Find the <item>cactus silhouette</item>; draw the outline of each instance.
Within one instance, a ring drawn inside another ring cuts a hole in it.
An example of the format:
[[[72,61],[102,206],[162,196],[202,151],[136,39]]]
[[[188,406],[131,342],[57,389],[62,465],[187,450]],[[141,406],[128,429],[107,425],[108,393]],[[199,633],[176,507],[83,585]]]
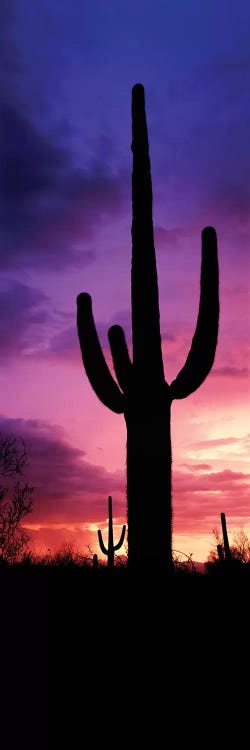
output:
[[[96,570],[98,569],[98,557],[96,553],[93,555],[93,559],[92,566],[95,571]]]
[[[130,358],[123,329],[117,325],[110,328],[108,334],[118,385],[114,380],[107,366],[98,338],[93,318],[91,297],[85,293],[78,295],[78,332],[84,367],[90,382],[97,396],[112,411],[124,414],[127,430],[127,508],[128,530],[128,560],[130,567],[135,569],[149,564],[172,572],[171,448],[170,427],[170,411],[172,400],[186,397],[197,389],[207,376],[213,364],[217,341],[219,313],[219,282],[216,231],[210,226],[202,231],[202,258],[200,288],[200,300],[196,328],[189,353],[183,367],[174,381],[170,385],[165,381],[161,345],[159,303],[152,211],[152,191],[148,139],[143,85],[137,83],[132,90],[132,143],[133,161],[132,184],[132,258],[131,281],[133,362]]]
[[[222,563],[224,561],[224,557],[223,546],[220,544],[218,544],[217,547],[218,558],[220,563]]]
[[[110,495],[108,498],[109,521],[108,534],[108,547],[106,548],[103,541],[102,534],[101,530],[98,530],[98,536],[100,548],[103,553],[108,556],[108,567],[114,567],[114,552],[120,549],[124,541],[125,533],[126,529],[126,525],[123,525],[121,534],[120,539],[118,543],[114,545],[113,536],[113,527],[112,504],[112,498]]]
[[[227,561],[231,561],[231,552],[228,538],[226,520],[225,513],[221,513],[221,521],[223,536],[224,550],[225,558]]]

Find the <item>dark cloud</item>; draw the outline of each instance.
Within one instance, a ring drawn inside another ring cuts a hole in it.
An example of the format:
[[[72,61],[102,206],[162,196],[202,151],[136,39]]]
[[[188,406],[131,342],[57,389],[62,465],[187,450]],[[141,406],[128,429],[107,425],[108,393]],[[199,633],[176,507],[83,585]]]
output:
[[[94,253],[85,246],[92,240],[98,226],[104,217],[117,215],[121,207],[121,182],[119,176],[112,174],[105,164],[99,161],[94,161],[85,168],[78,168],[72,165],[70,154],[65,145],[55,142],[54,137],[42,132],[32,120],[19,111],[2,104],[0,113],[1,123],[0,181],[0,243],[2,268],[9,269],[17,266],[42,267],[55,270],[64,268],[73,263],[87,263],[94,259]]]
[[[1,268],[6,270],[20,268],[45,268],[49,270],[61,270],[73,264],[77,265],[91,262],[96,257],[92,244],[96,232],[105,217],[113,217],[120,212],[122,200],[122,177],[107,167],[99,148],[98,156],[79,161],[73,148],[75,132],[64,113],[55,120],[55,113],[51,105],[49,91],[57,56],[50,60],[51,72],[47,88],[47,102],[43,96],[45,70],[33,44],[32,27],[36,28],[38,18],[41,14],[42,34],[46,36],[46,17],[39,6],[37,18],[27,11],[26,27],[24,23],[25,13],[20,2],[2,0],[0,11],[0,240]],[[30,59],[27,55],[27,45],[31,41]],[[49,38],[52,44],[53,34]]]
[[[119,498],[117,505],[121,514],[122,493],[125,498],[125,473],[120,472],[114,473],[108,472],[101,466],[97,466],[88,462],[84,450],[75,448],[66,442],[62,429],[37,420],[11,419],[0,417],[0,435],[14,435],[23,437],[28,451],[28,461],[26,469],[27,478],[30,485],[34,487],[34,509],[32,515],[32,522],[75,523],[88,522],[106,518],[107,514],[105,499],[110,494],[114,492]]]
[[[13,37],[12,30],[16,17],[16,4],[15,0],[1,0],[0,7],[0,77],[1,87],[3,88],[5,83],[9,83],[11,78],[22,71],[22,65],[20,59]]]
[[[2,364],[6,364],[12,359],[18,357],[23,353],[34,350],[39,349],[44,339],[46,326],[50,318],[47,308],[48,302],[48,297],[41,291],[28,286],[17,281],[12,281],[7,284],[4,289],[0,289],[0,345]]]
[[[216,376],[221,377],[230,377],[236,378],[234,377],[241,378],[248,377],[249,373],[249,372],[248,368],[244,367],[243,368],[239,368],[232,366],[223,366],[225,367],[220,367],[212,369],[211,374],[216,377]]]
[[[57,311],[52,309],[49,297],[40,290],[29,286],[18,281],[5,281],[0,289],[0,341],[2,365],[8,364],[11,360],[21,356],[28,357],[79,363],[81,358],[77,331],[76,318],[73,324],[64,328],[65,320],[72,319],[72,315]],[[131,311],[117,311],[107,323],[97,321],[97,330],[102,347],[108,359],[111,357],[108,339],[108,330],[111,325],[118,323],[123,326],[129,347],[131,348]],[[166,335],[162,338],[170,338]]]

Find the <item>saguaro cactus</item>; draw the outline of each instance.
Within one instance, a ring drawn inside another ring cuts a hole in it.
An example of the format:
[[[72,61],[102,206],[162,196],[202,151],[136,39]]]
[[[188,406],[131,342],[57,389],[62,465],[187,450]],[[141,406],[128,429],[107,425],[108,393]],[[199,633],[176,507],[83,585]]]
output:
[[[124,413],[127,429],[127,507],[128,529],[128,559],[130,567],[137,568],[148,562],[163,569],[172,570],[171,454],[170,425],[170,409],[173,399],[182,399],[197,389],[207,376],[213,364],[217,342],[219,313],[217,243],[215,230],[209,226],[202,231],[202,257],[199,310],[196,328],[187,360],[175,380],[170,385],[165,381],[161,347],[160,323],[157,274],[154,241],[152,211],[152,192],[148,140],[143,85],[137,84],[132,89],[132,141],[133,163],[132,186],[132,267],[131,271],[133,358],[131,363],[122,327],[116,325],[109,329],[109,339],[118,385],[110,373],[103,355],[93,319],[91,297],[86,293],[78,295],[78,330],[83,362],[88,378],[99,399],[109,408],[117,413]]]
[[[224,555],[223,548],[221,544],[218,544],[217,547],[218,559],[221,564],[224,560]]]
[[[224,550],[225,558],[227,561],[231,561],[231,552],[229,544],[228,536],[227,531],[226,518],[225,513],[221,512],[221,521],[223,536]]]
[[[113,539],[113,527],[112,504],[112,498],[110,495],[108,498],[109,521],[108,532],[108,547],[106,548],[103,541],[102,534],[101,530],[98,530],[98,536],[100,548],[103,553],[108,556],[108,567],[114,567],[114,552],[120,549],[124,541],[125,533],[126,529],[126,525],[123,525],[121,534],[119,542],[115,546]]]

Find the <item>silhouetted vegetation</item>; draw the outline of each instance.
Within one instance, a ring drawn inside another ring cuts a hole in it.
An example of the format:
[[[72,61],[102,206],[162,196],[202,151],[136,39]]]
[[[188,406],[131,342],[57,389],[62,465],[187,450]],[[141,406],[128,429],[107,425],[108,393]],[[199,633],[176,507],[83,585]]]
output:
[[[132,185],[132,262],[131,285],[132,307],[133,362],[130,358],[123,329],[117,325],[110,328],[108,334],[118,385],[114,380],[107,366],[98,337],[92,312],[92,302],[89,294],[83,293],[78,296],[78,330],[83,362],[88,377],[95,392],[104,405],[118,414],[124,413],[127,430],[127,507],[128,529],[128,564],[135,570],[147,567],[169,572],[173,572],[172,548],[171,467],[170,409],[173,399],[184,398],[197,389],[207,376],[213,364],[217,341],[219,312],[217,242],[215,230],[209,226],[202,231],[202,259],[199,308],[196,329],[185,365],[170,386],[165,380],[161,347],[160,322],[157,273],[154,242],[152,207],[152,191],[148,139],[143,86],[137,83],[132,90],[132,142],[133,162]]]
[[[239,575],[250,575],[250,540],[243,528],[234,533],[233,540],[233,544],[229,545],[228,535],[226,525],[225,514],[221,514],[222,528],[222,537],[216,527],[213,531],[213,534],[217,543],[216,548],[211,550],[206,564],[206,570],[211,575]]]
[[[33,503],[32,498],[33,490],[23,478],[23,473],[27,458],[27,453],[24,441],[15,437],[0,437],[0,479],[1,483],[0,488],[0,563],[13,563],[18,561],[22,556],[30,540],[30,536],[25,530],[22,525],[23,519],[32,511]]]

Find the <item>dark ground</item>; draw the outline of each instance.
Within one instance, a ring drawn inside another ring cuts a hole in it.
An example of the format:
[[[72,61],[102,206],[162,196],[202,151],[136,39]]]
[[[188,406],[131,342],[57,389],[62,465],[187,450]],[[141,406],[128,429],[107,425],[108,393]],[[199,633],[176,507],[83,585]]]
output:
[[[73,733],[79,725],[81,743],[70,742],[69,747],[84,747],[87,730],[94,748],[100,731],[105,746],[110,730],[115,744],[115,729],[113,723],[118,718],[124,722],[127,713],[135,718],[137,727],[149,720],[146,706],[150,697],[150,712],[156,696],[158,709],[165,702],[161,719],[167,710],[170,690],[176,706],[192,699],[196,704],[200,691],[204,695],[203,683],[213,677],[213,692],[221,686],[225,692],[226,670],[235,660],[240,665],[248,647],[249,631],[248,607],[250,588],[250,580],[237,577],[179,576],[166,581],[146,575],[135,578],[125,570],[95,572],[78,569],[17,569],[1,570],[1,630],[2,658],[1,679],[3,688],[2,717],[4,721],[10,711],[10,719],[7,724],[8,742],[3,748],[30,748],[62,747],[57,735],[69,725]],[[18,729],[18,743],[10,737]],[[57,739],[49,743],[54,732]]]

